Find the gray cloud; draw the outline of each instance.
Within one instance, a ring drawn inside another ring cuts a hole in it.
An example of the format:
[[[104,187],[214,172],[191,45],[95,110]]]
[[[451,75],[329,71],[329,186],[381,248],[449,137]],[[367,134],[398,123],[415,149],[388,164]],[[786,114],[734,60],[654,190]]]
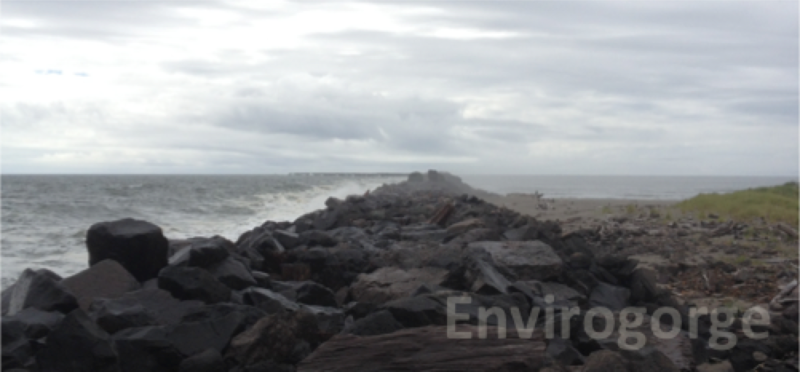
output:
[[[63,169],[102,171],[244,172],[281,172],[297,170],[410,170],[421,165],[474,173],[586,173],[683,174],[796,174],[798,165],[798,5],[793,2],[498,2],[462,1],[354,3],[302,2],[272,9],[245,8],[246,3],[210,2],[10,2],[4,3],[3,35],[12,52],[0,56],[0,66],[33,75],[36,69],[64,70],[63,75],[38,75],[36,86],[21,77],[0,86],[12,99],[3,105],[3,172]],[[103,83],[85,98],[74,98],[68,77],[85,72],[81,84]],[[45,99],[33,93],[57,91],[63,88]]]

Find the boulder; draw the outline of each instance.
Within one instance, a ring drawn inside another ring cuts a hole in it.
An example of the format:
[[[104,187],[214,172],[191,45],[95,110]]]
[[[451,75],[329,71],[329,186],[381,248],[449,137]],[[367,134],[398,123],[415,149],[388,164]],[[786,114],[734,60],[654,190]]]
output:
[[[100,262],[81,272],[62,280],[61,283],[72,293],[76,296],[79,306],[86,312],[95,298],[117,298],[125,293],[139,289],[142,285],[117,261],[108,259]]]
[[[586,359],[582,372],[625,372],[629,371],[628,364],[626,360],[618,353],[608,350],[599,350],[589,355]]]
[[[194,308],[186,312],[182,319],[182,322],[195,322],[206,321],[221,318],[231,314],[236,314],[239,318],[237,328],[234,329],[234,333],[238,333],[250,327],[262,318],[268,315],[265,311],[252,306],[229,303],[221,303],[217,304],[212,304]]]
[[[168,329],[164,326],[147,326],[145,327],[129,328],[116,333],[113,337],[114,346],[118,354],[120,368],[121,372],[138,372],[142,371],[163,372],[171,372],[176,370],[184,357],[168,338]]]
[[[419,327],[429,325],[445,325],[447,318],[446,305],[428,296],[411,297],[403,298],[386,303],[382,308],[386,310],[400,323],[405,327]]]
[[[456,331],[472,333],[473,337],[466,339],[451,339],[447,337],[446,327],[434,326],[402,330],[389,334],[362,337],[351,335],[339,335],[323,344],[312,354],[298,365],[298,372],[327,371],[373,371],[384,370],[407,371],[430,371],[434,370],[461,371],[469,370],[484,371],[518,371],[528,370],[535,371],[543,367],[545,359],[545,344],[543,335],[539,332],[534,332],[532,339],[518,339],[515,329],[508,329],[508,339],[499,339],[493,336],[496,331],[493,326],[488,332],[489,337],[485,339],[477,338],[477,327],[470,325],[459,325]]]
[[[33,308],[28,308],[17,313],[13,316],[6,316],[2,318],[2,370],[8,370],[14,368],[24,368],[34,364],[33,358],[40,345],[39,339],[47,336],[63,319],[64,315],[58,312],[46,312]]]
[[[495,264],[504,266],[521,280],[544,280],[550,278],[556,277],[560,274],[563,264],[561,259],[553,250],[550,246],[540,241],[524,242],[507,241],[505,242],[475,242],[468,245],[469,249],[482,249],[488,252],[492,257]]]
[[[207,268],[220,262],[226,259],[230,254],[228,247],[221,240],[213,239],[198,239],[191,242],[190,246],[180,250],[169,258],[168,265],[179,266],[187,266]]]
[[[338,244],[338,242],[335,238],[323,231],[317,230],[308,230],[308,231],[301,232],[299,236],[301,244],[305,245],[309,247],[319,246],[326,247],[332,247]]]
[[[626,288],[617,286],[601,282],[593,289],[589,298],[589,302],[592,307],[602,307],[607,308],[613,311],[619,311],[629,306],[630,291]]]
[[[224,348],[228,345],[233,336],[244,330],[249,320],[248,315],[236,311],[226,313],[216,313],[196,321],[185,321],[175,325],[165,326],[167,329],[167,338],[184,357],[190,356],[210,348],[222,352]]]
[[[446,237],[454,237],[461,234],[473,229],[480,228],[484,226],[483,222],[478,218],[472,218],[449,225],[446,230]]]
[[[178,370],[180,372],[226,372],[227,370],[221,354],[220,352],[214,349],[207,349],[203,351],[183,360],[180,364]]]
[[[262,361],[272,361],[276,363],[287,363],[294,364],[305,358],[319,343],[319,330],[316,318],[313,314],[305,311],[275,314],[263,318],[250,328],[233,338],[225,356],[244,366],[250,366]]]
[[[242,302],[247,305],[256,307],[264,311],[269,314],[272,314],[297,311],[300,306],[280,294],[267,289],[255,287],[251,287],[239,292],[242,298]]]
[[[321,339],[325,340],[340,332],[344,326],[345,322],[345,312],[339,309],[331,307],[311,305],[301,305],[301,310],[311,313],[316,317],[319,329]]]
[[[157,320],[153,314],[140,304],[127,304],[122,302],[108,301],[107,300],[93,303],[91,316],[95,321],[97,325],[110,334],[114,334],[119,331],[129,328],[142,327],[157,324]]]
[[[451,271],[443,285],[453,288],[459,289],[463,288],[479,294],[493,294],[508,293],[508,288],[512,284],[498,269],[489,253],[481,249],[470,251],[465,258],[464,267]],[[459,276],[463,276],[463,282],[459,283]]]
[[[30,269],[26,269],[20,276],[9,295],[7,315],[13,315],[25,309],[30,307],[46,311],[58,311],[67,314],[79,306],[76,297],[70,292],[68,288],[58,281],[61,278],[45,269],[34,271]]]
[[[240,290],[257,284],[256,280],[253,276],[248,268],[242,263],[232,257],[226,257],[226,258],[212,265],[208,269],[209,273],[218,281],[234,290]]]
[[[299,234],[292,232],[284,230],[277,230],[273,232],[273,235],[277,240],[285,249],[289,250],[301,245],[301,240]]]
[[[91,372],[96,371],[118,372],[117,357],[108,334],[98,326],[80,309],[76,309],[68,314],[60,324],[48,335],[46,344],[36,357],[39,366],[42,371],[76,372],[81,371]]]
[[[209,272],[203,269],[194,267],[167,266],[158,274],[158,287],[169,292],[176,298],[184,300],[198,300],[207,303],[212,303],[228,301],[231,295],[231,290],[212,276]]]
[[[280,293],[289,298],[297,302],[309,305],[313,305],[331,307],[338,307],[335,295],[330,289],[312,281],[303,281],[301,282],[291,283],[289,288],[282,290]]]
[[[133,319],[152,318],[157,325],[177,324],[186,313],[203,305],[203,302],[194,300],[180,301],[172,296],[169,292],[157,288],[153,289],[144,289],[127,293],[119,298],[111,299],[100,299],[95,301],[90,308],[90,313],[93,318],[98,320],[102,313],[111,314],[118,314],[127,320],[121,324],[130,324],[128,315],[133,315]],[[135,315],[139,311],[147,312],[143,315]]]
[[[546,350],[547,355],[552,359],[559,362],[561,365],[566,366],[584,364],[585,359],[581,353],[573,347],[570,341],[558,337],[549,340]]]
[[[360,274],[351,286],[350,292],[353,299],[359,302],[366,302],[378,304],[382,304],[388,301],[410,296],[422,285],[438,287],[444,282],[448,274],[447,270],[433,267],[415,268],[405,270],[395,267],[383,267],[369,274]]]
[[[86,243],[89,254],[89,265],[92,266],[104,260],[109,259],[117,261],[140,282],[156,277],[161,269],[167,265],[168,259],[168,242],[159,227],[149,222],[127,218],[120,220],[97,223],[91,226],[87,233]]]

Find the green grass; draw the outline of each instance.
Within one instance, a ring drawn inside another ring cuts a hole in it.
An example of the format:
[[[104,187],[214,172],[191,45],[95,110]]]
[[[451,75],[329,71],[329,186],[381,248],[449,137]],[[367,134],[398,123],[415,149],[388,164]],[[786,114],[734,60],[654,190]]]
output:
[[[680,202],[677,206],[681,211],[698,213],[704,217],[713,212],[722,218],[726,217],[732,220],[746,222],[756,218],[762,217],[770,222],[783,222],[794,228],[798,225],[798,183],[790,182],[779,186],[755,188],[724,194],[713,193],[709,194],[702,194],[687,200]]]

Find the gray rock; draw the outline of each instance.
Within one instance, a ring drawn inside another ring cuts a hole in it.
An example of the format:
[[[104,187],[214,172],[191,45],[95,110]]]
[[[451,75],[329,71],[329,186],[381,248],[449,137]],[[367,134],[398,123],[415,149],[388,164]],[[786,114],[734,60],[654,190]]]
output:
[[[198,300],[207,303],[214,303],[228,301],[231,295],[231,290],[212,276],[209,272],[200,268],[192,267],[168,266],[159,273],[158,280],[159,288],[163,289],[171,293],[174,297],[184,300]]]
[[[76,297],[70,292],[68,288],[58,281],[58,276],[50,273],[46,270],[40,270],[34,271],[30,269],[25,269],[9,294],[7,315],[13,315],[27,308],[34,308],[46,311],[58,311],[66,314],[79,306]]]
[[[490,254],[497,265],[502,265],[512,272],[521,280],[544,280],[550,278],[557,277],[561,272],[563,263],[559,256],[555,253],[551,247],[544,243],[539,241],[527,242],[520,242],[508,241],[506,242],[475,242],[468,245],[469,249],[482,249],[486,251]]]
[[[63,279],[61,282],[68,290],[76,296],[80,307],[84,310],[88,310],[92,302],[96,298],[116,298],[128,292],[136,290],[140,288],[140,284],[118,261],[110,260],[104,260],[70,277]]]
[[[112,346],[110,336],[93,322],[81,309],[76,309],[67,315],[64,319],[48,336],[44,347],[37,355],[37,361],[42,371],[83,372],[103,371],[114,372],[119,371],[117,364],[117,356]]]
[[[208,268],[209,273],[216,279],[223,284],[235,290],[239,290],[258,284],[248,268],[242,263],[232,257],[228,257],[223,260],[215,264]]]
[[[356,280],[351,286],[350,292],[353,299],[359,302],[366,302],[378,304],[382,304],[388,301],[410,296],[422,285],[438,287],[447,279],[448,271],[444,269],[429,267],[405,270],[395,267],[385,267],[368,274],[360,274]]]

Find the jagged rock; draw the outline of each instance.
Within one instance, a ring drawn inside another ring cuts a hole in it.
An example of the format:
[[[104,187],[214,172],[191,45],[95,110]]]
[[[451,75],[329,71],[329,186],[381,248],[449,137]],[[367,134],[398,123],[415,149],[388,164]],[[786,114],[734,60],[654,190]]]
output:
[[[297,372],[327,371],[378,370],[416,371],[443,370],[461,371],[465,370],[496,371],[525,370],[537,370],[543,366],[545,347],[544,336],[536,331],[531,339],[518,339],[514,329],[508,329],[508,339],[498,339],[494,337],[478,339],[475,325],[460,325],[456,331],[473,333],[473,337],[466,339],[448,339],[445,327],[426,327],[402,330],[390,334],[362,337],[351,335],[339,335],[323,344],[311,355],[300,363]],[[494,335],[495,329],[490,329],[489,334]]]
[[[235,245],[237,252],[251,261],[251,268],[257,270],[261,270],[269,272],[275,272],[279,269],[280,263],[280,255],[284,252],[284,248],[273,236],[271,231],[263,227],[257,227],[252,230],[246,232],[240,236]]]
[[[184,357],[168,338],[168,328],[163,326],[147,326],[145,327],[129,328],[116,333],[113,337],[113,342],[118,354],[121,372],[138,372],[142,371],[165,372],[175,371]]]
[[[223,372],[227,371],[224,361],[220,352],[214,349],[206,349],[206,350],[185,359],[180,363],[178,370],[180,372]]]
[[[257,284],[256,280],[246,266],[232,257],[228,257],[208,268],[209,273],[216,279],[223,284],[235,290],[240,290]]]
[[[175,254],[169,257],[169,265],[178,266],[187,266],[207,268],[224,260],[231,254],[224,241],[219,240],[224,238],[215,239],[197,239],[191,242],[189,246],[179,251]]]
[[[280,294],[267,289],[255,287],[250,287],[240,292],[244,304],[256,307],[270,314],[282,313],[287,312],[296,311],[300,308],[298,305]]]
[[[169,292],[176,298],[184,300],[197,300],[209,303],[228,301],[231,295],[231,290],[212,276],[209,272],[203,269],[194,267],[168,266],[158,274],[158,287]]]
[[[263,272],[257,271],[252,271],[251,274],[256,282],[256,286],[269,289],[271,288],[271,278],[269,274]]]
[[[311,313],[316,317],[322,339],[326,339],[340,332],[344,326],[345,320],[345,312],[339,309],[331,307],[311,305],[301,305],[301,309]]]
[[[343,334],[351,334],[361,336],[370,336],[391,333],[404,328],[404,326],[396,320],[388,310],[380,310],[355,321],[350,325],[345,327],[342,331]]]
[[[94,265],[106,259],[116,260],[140,282],[156,277],[161,269],[167,265],[168,243],[162,232],[161,228],[149,222],[127,218],[114,221],[97,223],[91,226],[87,233],[86,243],[89,254],[89,266]]]
[[[286,296],[286,297],[303,304],[331,307],[338,307],[335,295],[330,289],[311,281],[302,281],[304,282],[292,283],[289,289],[280,292]]]
[[[593,307],[602,307],[607,308],[613,311],[618,311],[629,306],[630,291],[626,288],[612,285],[602,282],[600,282],[593,290],[589,298],[590,305]]]
[[[359,302],[366,302],[380,304],[393,300],[409,296],[422,285],[439,286],[443,283],[448,274],[447,270],[432,267],[416,268],[405,270],[395,267],[383,267],[369,274],[360,274],[357,279],[351,286],[350,292],[353,299]]]
[[[501,273],[495,265],[491,255],[483,249],[473,249],[466,255],[463,267],[450,272],[443,286],[459,289],[464,288],[479,294],[489,294],[508,293],[507,288],[512,285],[507,278]],[[460,279],[459,276],[463,276],[463,282],[459,283]]]
[[[234,335],[244,330],[248,322],[253,320],[245,313],[241,313],[237,311],[227,313],[223,312],[213,312],[198,320],[194,321],[185,321],[176,325],[166,326],[168,330],[167,338],[184,357],[190,356],[209,348],[216,350],[220,352],[226,347]]]
[[[572,345],[569,341],[558,337],[549,340],[546,350],[547,355],[551,358],[566,366],[581,364],[585,363],[585,358]]]
[[[429,325],[441,325],[445,324],[447,315],[445,306],[441,303],[427,296],[419,296],[415,297],[409,297],[403,298],[386,303],[383,308],[389,311],[395,319],[406,327],[419,327]]]
[[[599,350],[589,355],[586,359],[582,372],[611,372],[609,371],[618,372],[629,371],[628,364],[626,360],[618,353],[608,350]]]
[[[268,316],[260,320],[254,325],[234,338],[231,342],[226,356],[245,366],[250,366],[262,361],[272,361],[276,363],[296,363],[305,358],[319,343],[319,330],[316,318],[313,314],[305,311],[297,311],[299,312],[276,314]]]
[[[505,242],[475,242],[468,245],[469,249],[482,249],[490,254],[497,265],[502,265],[512,272],[521,280],[544,280],[550,278],[556,277],[560,274],[563,264],[561,258],[555,253],[551,247],[544,243],[539,241],[527,242],[518,242],[509,241]]]
[[[283,230],[277,230],[273,232],[273,235],[278,241],[285,249],[292,249],[300,245],[301,245],[301,241],[300,236],[296,233]]]
[[[300,238],[301,244],[305,245],[309,247],[319,246],[326,247],[332,247],[338,244],[338,241],[330,235],[323,231],[317,230],[308,230],[300,233]]]
[[[33,358],[39,346],[38,339],[45,337],[63,320],[64,314],[57,312],[47,312],[33,308],[28,308],[17,313],[13,316],[2,317],[2,369],[21,368],[34,364]]]
[[[90,313],[95,320],[103,313],[114,313],[121,314],[128,319],[126,314],[135,314],[140,307],[148,314],[134,317],[140,319],[150,317],[159,325],[173,324],[177,324],[186,313],[203,305],[203,302],[194,300],[184,301],[180,301],[172,296],[169,292],[157,288],[153,289],[144,289],[127,293],[119,298],[111,299],[104,299],[96,300],[90,308]],[[129,307],[132,310],[124,310]]]
[[[39,366],[42,371],[76,372],[81,371],[91,372],[104,371],[114,372],[119,371],[117,363],[117,357],[108,334],[95,324],[91,320],[81,309],[76,309],[68,314],[58,326],[48,335],[46,344],[36,357]]]
[[[728,361],[724,361],[715,364],[705,363],[697,366],[697,372],[735,372],[730,362]]]
[[[158,324],[155,316],[140,304],[125,304],[127,303],[104,300],[104,301],[94,303],[91,309],[91,316],[101,328],[110,334],[113,334],[124,329]]]
[[[140,288],[140,284],[118,261],[110,260],[104,260],[79,273],[64,279],[61,282],[70,292],[76,296],[79,305],[84,311],[88,310],[92,302],[96,298],[116,298],[128,292],[136,290]]]
[[[58,311],[63,313],[67,313],[78,307],[78,302],[74,295],[70,292],[66,286],[59,282],[60,278],[56,275],[44,269],[35,271],[30,269],[26,269],[14,285],[9,295],[7,315],[13,315],[27,308],[31,307],[45,311]]]

